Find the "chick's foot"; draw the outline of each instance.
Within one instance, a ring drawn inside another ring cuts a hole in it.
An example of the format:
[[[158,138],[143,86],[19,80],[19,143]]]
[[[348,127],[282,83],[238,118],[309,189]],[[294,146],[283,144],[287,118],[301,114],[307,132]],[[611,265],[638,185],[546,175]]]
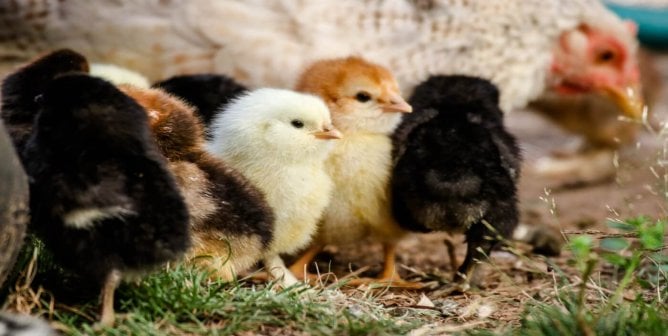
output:
[[[317,245],[313,245],[308,248],[289,268],[289,270],[297,279],[302,280],[308,280],[309,282],[318,280],[320,276],[308,272],[308,266],[315,257],[321,250],[321,246]]]
[[[350,286],[369,285],[375,285],[387,287],[413,289],[421,289],[425,286],[420,283],[407,281],[403,280],[396,271],[396,263],[395,259],[396,251],[396,243],[386,243],[383,245],[385,258],[383,271],[378,278],[360,278],[352,279],[345,284]]]

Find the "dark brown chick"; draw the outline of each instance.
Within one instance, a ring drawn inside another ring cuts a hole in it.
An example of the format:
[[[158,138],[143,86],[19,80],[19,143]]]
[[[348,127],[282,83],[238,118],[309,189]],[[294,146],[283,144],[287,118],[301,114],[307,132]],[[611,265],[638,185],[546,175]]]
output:
[[[121,89],[146,109],[149,117],[149,125],[161,151],[168,161],[168,166],[174,176],[184,198],[190,214],[190,224],[193,235],[193,246],[189,253],[189,259],[206,266],[213,272],[213,276],[226,280],[232,280],[236,274],[249,268],[259,260],[272,237],[273,215],[265,200],[265,196],[240,174],[206,152],[202,124],[191,107],[174,97],[159,89],[146,89],[123,85]]]

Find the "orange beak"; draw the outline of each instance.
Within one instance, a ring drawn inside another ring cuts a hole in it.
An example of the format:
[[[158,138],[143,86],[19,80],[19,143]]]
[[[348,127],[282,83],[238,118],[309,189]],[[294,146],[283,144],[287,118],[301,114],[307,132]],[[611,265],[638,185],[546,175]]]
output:
[[[391,112],[410,113],[413,111],[412,106],[407,103],[399,94],[393,93],[390,97],[390,102],[386,104],[381,105],[383,112]]]
[[[641,120],[644,108],[644,102],[642,96],[640,85],[638,83],[621,87],[611,86],[606,86],[602,88],[602,93],[607,96],[620,108],[625,116],[635,120]]]
[[[332,126],[326,126],[323,131],[318,131],[310,133],[316,137],[314,138],[325,140],[337,139],[341,139],[343,136],[337,129]]]

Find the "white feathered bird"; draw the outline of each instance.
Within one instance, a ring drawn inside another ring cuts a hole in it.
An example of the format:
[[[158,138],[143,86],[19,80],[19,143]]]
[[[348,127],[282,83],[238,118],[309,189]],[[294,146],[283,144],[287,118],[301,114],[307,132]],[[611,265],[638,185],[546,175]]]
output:
[[[230,74],[247,85],[291,87],[304,66],[318,59],[358,54],[392,69],[406,92],[430,74],[462,73],[487,77],[502,88],[502,105],[505,110],[524,106],[547,90],[566,83],[574,89],[614,89],[613,84],[619,86],[637,84],[637,75],[635,31],[595,0],[437,0],[427,1],[393,0],[379,1],[339,0],[319,1],[297,0],[203,0],[185,1],[131,0],[100,2],[81,0],[11,0],[0,3],[0,39],[3,59],[33,57],[35,52],[58,46],[72,47],[94,60],[119,64],[138,71],[155,80],[182,73],[215,72]],[[594,55],[604,58],[620,58],[620,67],[596,68]],[[595,77],[609,76],[607,86],[596,87]],[[598,45],[606,38],[610,45]]]
[[[304,67],[316,60],[356,54],[393,70],[405,96],[430,74],[466,74],[490,79],[501,91],[501,107],[506,111],[523,107],[547,93],[570,97],[585,93],[599,93],[611,98],[627,116],[638,118],[642,112],[636,51],[635,26],[621,20],[596,0],[276,0],[125,0],[98,2],[83,0],[8,0],[0,2],[0,61],[22,61],[46,49],[68,47],[79,51],[95,62],[115,63],[143,73],[153,80],[163,79],[176,74],[210,72],[228,74],[249,87],[269,86],[291,88]],[[617,146],[620,130],[609,131],[601,126],[617,123],[617,114],[591,118],[580,116],[578,110],[559,109],[564,115],[549,113],[550,117],[565,128],[582,135],[591,143],[600,143],[599,138],[606,138],[605,145]]]
[[[318,221],[329,201],[333,183],[325,170],[325,161],[334,145],[331,140],[341,138],[341,133],[332,126],[330,113],[324,102],[318,97],[286,90],[264,88],[253,91],[235,100],[216,116],[212,123],[212,138],[207,147],[213,155],[223,159],[226,164],[240,172],[263,193],[275,216],[273,236],[263,255],[264,264],[270,275],[287,287],[298,281],[286,267],[279,254],[294,253],[309,244],[316,230]]]

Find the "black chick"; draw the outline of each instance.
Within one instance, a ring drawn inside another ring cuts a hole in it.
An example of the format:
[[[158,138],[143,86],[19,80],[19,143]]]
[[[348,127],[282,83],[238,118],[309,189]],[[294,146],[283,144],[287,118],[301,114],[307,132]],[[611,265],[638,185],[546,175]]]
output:
[[[30,180],[30,193],[31,229],[43,240],[60,265],[102,287],[102,325],[113,324],[113,294],[124,271],[136,272],[159,266],[182,255],[189,246],[188,212],[174,180],[166,167],[166,163],[150,135],[146,113],[137,103],[108,82],[82,74],[61,75],[41,84],[42,91],[26,90],[25,94],[32,97],[22,97],[21,91],[11,86],[30,87],[23,81],[34,81],[33,76],[44,63],[69,61],[52,55],[36,62],[37,70],[30,65],[11,76],[22,80],[5,81],[3,90],[15,92],[18,102],[27,102],[26,106],[16,105],[12,108],[23,113],[37,115],[32,132],[23,151],[23,163]],[[44,69],[57,69],[59,64],[51,64]]]
[[[1,93],[2,101],[2,109],[0,113],[20,156],[26,143],[32,131],[35,115],[39,109],[36,97],[42,94],[45,88],[55,77],[70,73],[89,72],[89,64],[83,56],[69,49],[62,49],[39,58],[6,77],[3,82]]]
[[[148,112],[150,127],[161,151],[168,161],[168,165],[176,180],[183,194],[190,213],[190,223],[193,235],[193,245],[188,258],[208,268],[213,276],[226,280],[232,280],[236,274],[245,270],[254,265],[262,257],[272,238],[274,216],[265,199],[264,195],[243,176],[206,151],[202,124],[192,108],[176,98],[159,89],[146,89],[129,86],[121,86],[121,90],[137,101]]]
[[[183,75],[175,76],[163,81],[154,84],[153,87],[159,88],[184,100],[188,103],[196,108],[198,113],[208,128],[213,118],[217,113],[223,107],[232,99],[240,95],[249,89],[229,77],[223,75],[205,74],[199,74],[197,75]]]
[[[461,76],[434,76],[417,86],[409,102],[415,112],[406,116],[393,135],[395,165],[392,180],[392,203],[394,216],[405,229],[421,232],[437,231],[456,232],[465,232],[467,243],[467,256],[455,275],[456,282],[468,281],[472,274],[476,260],[482,260],[502,238],[509,238],[518,222],[517,182],[520,171],[521,158],[519,148],[514,137],[505,130],[503,123],[503,114],[499,107],[499,92],[493,84],[480,78]]]

